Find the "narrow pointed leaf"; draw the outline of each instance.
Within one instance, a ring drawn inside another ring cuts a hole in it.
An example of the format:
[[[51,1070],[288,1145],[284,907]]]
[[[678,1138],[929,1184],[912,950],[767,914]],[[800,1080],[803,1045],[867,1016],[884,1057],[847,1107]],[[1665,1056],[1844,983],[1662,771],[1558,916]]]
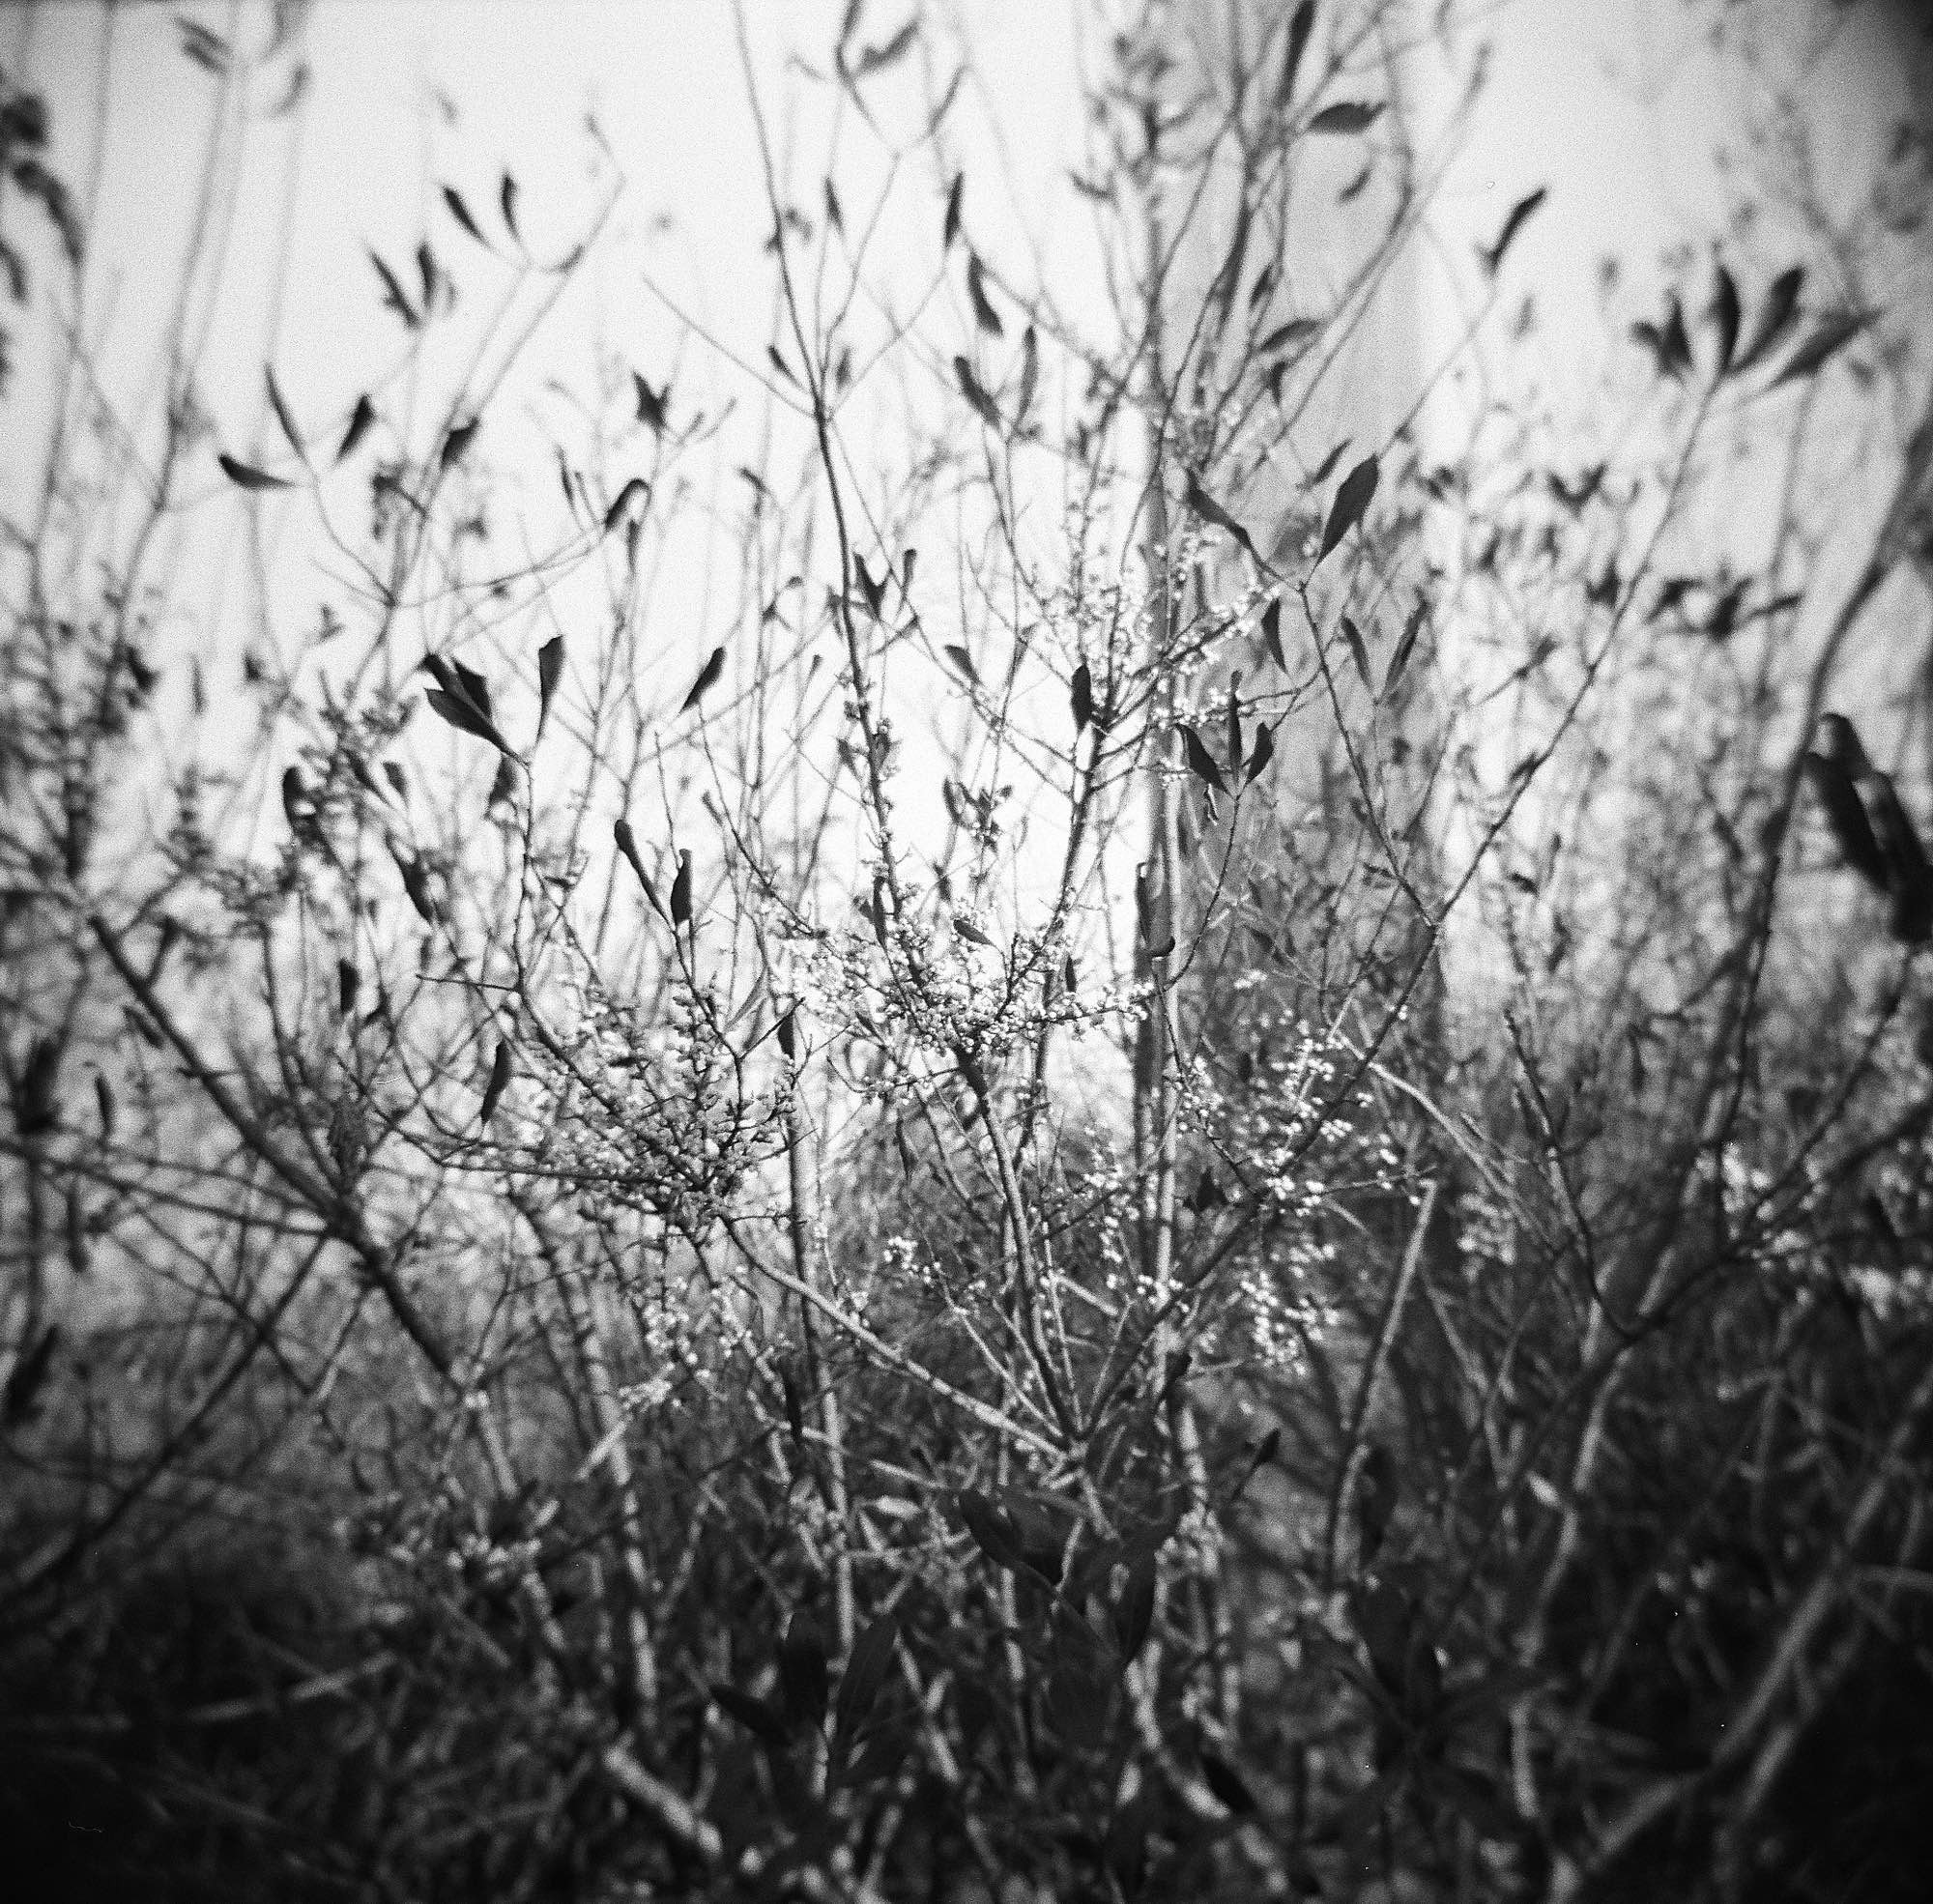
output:
[[[978,327],[992,336],[1003,335],[1003,324],[986,293],[983,269],[977,254],[969,252],[966,278],[969,299]]]
[[[620,852],[630,866],[649,903],[662,919],[668,916],[639,852],[634,833],[626,818],[620,817],[614,822],[614,838]]]
[[[1715,283],[1709,313],[1713,325],[1715,344],[1715,379],[1722,379],[1732,367],[1742,321],[1741,307],[1736,283],[1728,270],[1721,263],[1715,268]]]
[[[1182,724],[1180,730],[1183,738],[1186,763],[1190,770],[1216,792],[1226,792],[1226,785],[1221,771],[1194,726]]]
[[[1289,25],[1283,66],[1276,92],[1276,104],[1279,110],[1291,101],[1299,72],[1313,31],[1314,13],[1314,0],[1299,0]]]
[[[1017,430],[1024,425],[1032,404],[1037,385],[1039,359],[1036,333],[1033,326],[1028,324],[1024,332],[1022,342],[1022,368],[1015,407],[1014,423]]]
[[[720,1709],[768,1745],[783,1746],[787,1742],[787,1728],[781,1716],[766,1702],[728,1685],[713,1682],[709,1688],[712,1699]]]
[[[1156,1591],[1156,1561],[1152,1555],[1144,1555],[1130,1569],[1121,1594],[1112,1610],[1111,1621],[1115,1642],[1124,1663],[1132,1663],[1141,1651],[1151,1628]]]
[[[1252,783],[1262,773],[1272,760],[1275,749],[1273,731],[1269,725],[1258,725],[1252,754],[1247,766],[1247,780]]]
[[[1092,722],[1094,709],[1091,673],[1088,665],[1083,659],[1075,669],[1071,688],[1071,705],[1078,736]]]
[[[966,358],[957,355],[953,361],[956,377],[963,393],[975,412],[988,426],[997,431],[1002,427],[999,412],[991,397],[979,383]]]
[[[502,176],[499,198],[501,212],[505,227],[518,243],[522,243],[515,216],[515,209],[518,188],[516,182],[507,169]]]
[[[293,486],[287,479],[276,477],[222,452],[217,454],[217,461],[224,474],[239,487],[251,491],[263,491]]]
[[[959,1514],[966,1531],[984,1554],[997,1566],[1008,1572],[1019,1572],[1025,1567],[1025,1562],[1019,1534],[1010,1518],[979,1490],[966,1489],[958,1497]]]
[[[460,192],[453,187],[446,185],[442,188],[442,195],[448,211],[461,229],[474,240],[489,248],[488,242],[482,234]]]
[[[1384,108],[1382,102],[1339,101],[1315,113],[1308,128],[1312,132],[1336,134],[1354,134],[1367,130],[1380,115]]]
[[[1189,471],[1185,476],[1184,500],[1191,511],[1216,527],[1234,536],[1251,557],[1258,559],[1250,534],[1233,516],[1208,494],[1195,472]]]
[[[626,482],[606,512],[602,525],[603,533],[608,535],[630,514],[634,506],[649,496],[649,485],[641,477],[633,477]]]
[[[1734,370],[1741,374],[1764,360],[1783,339],[1798,315],[1800,294],[1804,274],[1803,268],[1793,267],[1779,274],[1768,288],[1749,340],[1735,361]]]
[[[426,694],[425,701],[446,722],[460,731],[486,741],[507,754],[512,751],[490,719],[481,713],[466,700],[439,689],[431,689]]]
[[[545,726],[550,707],[563,671],[565,656],[564,638],[559,634],[540,647],[537,658],[540,705],[537,734],[540,738]]]
[[[1269,601],[1263,612],[1260,630],[1268,653],[1276,668],[1284,674],[1288,673],[1281,639],[1281,599],[1277,597]]]
[[[368,256],[383,285],[385,293],[384,303],[399,315],[408,329],[414,330],[419,328],[421,320],[392,271],[379,255],[370,249]]]
[[[1871,319],[1866,313],[1839,312],[1822,318],[1803,341],[1798,346],[1773,382],[1774,389],[1814,373],[1865,328]]]
[[[962,645],[950,644],[943,649],[946,656],[960,674],[977,686],[980,682],[980,678],[970,651]]]
[[[784,1711],[789,1724],[795,1729],[816,1726],[825,1717],[829,1689],[827,1653],[822,1635],[811,1616],[801,1611],[793,1614],[779,1652],[779,1671]]]
[[[690,851],[686,850],[679,852],[678,869],[671,887],[669,906],[669,917],[674,930],[687,926],[692,919],[692,862]]]
[[[270,402],[283,435],[296,453],[303,462],[307,463],[307,452],[301,435],[276,382],[273,369],[265,365],[265,382]]]
[[[1385,699],[1400,681],[1408,665],[1428,614],[1428,602],[1418,599],[1391,659],[1383,684],[1382,695]]]
[[[887,1613],[869,1623],[855,1639],[840,1684],[834,1714],[835,1733],[850,1741],[868,1717],[893,1662],[898,1637],[897,1616]]]
[[[960,234],[964,187],[964,172],[956,175],[949,191],[944,216],[942,244],[942,251],[949,250]]]
[[[1888,889],[1888,863],[1851,774],[1840,761],[1821,752],[1807,752],[1803,766],[1844,862],[1882,894]]]
[[[1356,669],[1363,685],[1373,697],[1374,691],[1366,646],[1358,628],[1349,617],[1343,616],[1341,620],[1341,628],[1351,654]]]
[[[365,393],[359,396],[337,449],[335,460],[339,464],[355,451],[375,420],[375,412],[370,397]]]
[[[681,714],[694,708],[722,677],[726,656],[726,649],[722,645],[715,649],[705,664],[679,708]]]
[[[479,1132],[487,1129],[513,1073],[509,1042],[505,1040],[499,1043],[494,1056],[490,1075],[483,1093],[478,1119]]]
[[[1513,207],[1492,245],[1482,250],[1481,257],[1487,274],[1493,278],[1498,274],[1507,252],[1524,225],[1543,204],[1547,196],[1547,188],[1540,187],[1520,200]]]
[[[1317,561],[1317,566],[1336,548],[1345,534],[1362,520],[1375,493],[1379,476],[1378,460],[1372,455],[1356,465],[1339,486],[1326,522]]]

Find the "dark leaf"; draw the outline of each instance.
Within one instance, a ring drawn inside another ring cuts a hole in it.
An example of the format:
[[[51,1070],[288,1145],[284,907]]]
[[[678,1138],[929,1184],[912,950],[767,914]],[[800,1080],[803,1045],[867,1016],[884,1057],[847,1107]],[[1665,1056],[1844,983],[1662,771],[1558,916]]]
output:
[[[1761,361],[1782,341],[1798,315],[1800,294],[1804,274],[1802,267],[1793,267],[1779,274],[1769,286],[1750,338],[1733,366],[1736,372],[1743,373]]]
[[[1715,380],[1723,378],[1732,366],[1741,326],[1741,306],[1736,284],[1729,271],[1720,263],[1715,267],[1715,284],[1709,311],[1715,333]]]
[[[949,644],[943,649],[952,665],[967,679],[979,685],[980,678],[969,650],[961,645]]]
[[[1376,120],[1384,109],[1382,102],[1339,101],[1317,112],[1309,124],[1309,130],[1319,133],[1352,134],[1363,131]]]
[[[299,767],[291,764],[284,771],[281,781],[281,796],[285,817],[293,833],[300,835],[307,832],[311,817],[306,787]]]
[[[1235,1769],[1210,1750],[1203,1748],[1198,1756],[1204,1781],[1215,1798],[1231,1813],[1237,1816],[1247,1816],[1255,1810],[1256,1803],[1252,1792]]]
[[[843,213],[839,199],[829,175],[823,181],[823,193],[826,218],[828,227],[843,234],[844,230]]]
[[[835,1732],[846,1740],[852,1740],[869,1715],[893,1662],[898,1636],[898,1621],[892,1613],[886,1613],[868,1624],[855,1639],[841,1681],[835,1710]]]
[[[851,78],[856,81],[887,69],[901,60],[910,48],[919,31],[919,19],[916,14],[881,44],[865,48],[851,69]]]
[[[1692,357],[1679,299],[1675,293],[1668,298],[1666,319],[1659,334],[1666,372],[1674,377],[1680,377],[1692,366]]]
[[[1071,687],[1071,704],[1078,736],[1092,722],[1094,708],[1091,673],[1084,659],[1078,664],[1073,676]]]
[[[949,250],[960,234],[964,187],[964,172],[956,175],[949,191],[944,216],[942,249]]]
[[[1046,1716],[1056,1733],[1075,1748],[1092,1750],[1104,1744],[1113,1689],[1108,1679],[1090,1660],[1065,1657],[1057,1661],[1049,1678],[1046,1699]]]
[[[847,1767],[844,1774],[845,1782],[855,1787],[894,1775],[906,1761],[909,1746],[909,1735],[901,1728],[896,1726],[878,1733]]]
[[[446,722],[463,732],[484,740],[507,754],[512,751],[490,719],[481,713],[467,700],[439,689],[431,689],[425,696],[426,702]]]
[[[999,413],[992,398],[980,385],[966,360],[957,355],[953,361],[956,377],[963,393],[975,412],[988,426],[997,431],[1002,427]]]
[[[411,330],[418,328],[421,320],[393,273],[384,260],[371,249],[368,256],[383,285],[385,293],[384,303],[386,306],[394,310]]]
[[[0,1404],[0,1418],[9,1428],[23,1424],[34,1414],[51,1367],[59,1336],[58,1326],[50,1323],[43,1328],[31,1345],[22,1348],[8,1378]]]
[[[814,1618],[802,1610],[793,1614],[779,1651],[779,1673],[785,1715],[790,1727],[802,1728],[820,1725],[825,1715],[828,1697],[828,1661],[824,1640]]]
[[[1112,1610],[1112,1623],[1114,1637],[1123,1661],[1130,1664],[1137,1659],[1149,1633],[1154,1610],[1157,1575],[1156,1560],[1153,1555],[1145,1555],[1130,1568],[1121,1594]]]
[[[1341,628],[1363,685],[1373,697],[1374,689],[1371,679],[1367,649],[1360,631],[1348,616],[1341,618]]]
[[[260,491],[293,486],[285,479],[276,477],[222,452],[217,455],[217,463],[230,480],[245,490]]]
[[[656,434],[662,435],[667,426],[667,406],[670,387],[669,379],[661,390],[654,390],[642,375],[634,371],[633,378],[636,400],[636,417]]]
[[[1219,793],[1226,792],[1226,784],[1221,769],[1209,753],[1195,727],[1181,723],[1180,730],[1183,738],[1186,763],[1190,770],[1198,778]]]
[[[1184,500],[1190,510],[1206,521],[1231,534],[1252,557],[1259,561],[1249,534],[1228,512],[1206,492],[1197,475],[1190,470],[1185,476]]]
[[[695,707],[708,691],[722,677],[726,656],[726,649],[722,645],[715,649],[705,664],[679,708],[681,714]]]
[[[361,981],[359,968],[349,960],[341,957],[337,962],[337,982],[338,1011],[341,1016],[347,1017],[353,1013],[359,995]]]
[[[51,1132],[61,1122],[57,1084],[63,1053],[60,1042],[44,1033],[33,1039],[17,1086],[14,1109],[17,1133],[23,1138],[35,1138]]]
[[[465,422],[452,426],[447,433],[441,452],[440,466],[445,472],[456,465],[466,453],[480,425],[480,418],[474,417]]]
[[[1881,893],[1888,890],[1888,864],[1850,772],[1843,763],[1818,751],[1805,754],[1803,767],[1828,822],[1828,825],[1844,862]]]
[[[1428,617],[1428,603],[1419,597],[1390,661],[1383,684],[1382,695],[1386,699],[1402,678]]]
[[[955,914],[952,922],[955,935],[966,942],[988,948],[997,950],[995,940],[980,927],[969,918],[961,914]]]
[[[1038,376],[1038,343],[1034,328],[1030,323],[1024,332],[1022,342],[1022,368],[1015,407],[1014,424],[1017,431],[1024,425],[1035,394]]]
[[[1325,481],[1350,445],[1350,439],[1343,439],[1334,446],[1308,477],[1309,487],[1316,487]]]
[[[461,195],[455,188],[446,185],[441,188],[445,202],[454,219],[465,232],[476,242],[488,247],[488,242],[479,229]]]
[[[1494,278],[1500,271],[1505,255],[1525,223],[1545,201],[1547,188],[1539,188],[1516,203],[1508,215],[1496,240],[1490,246],[1479,252],[1487,274]]]
[[[565,657],[564,638],[559,634],[544,644],[538,651],[537,662],[540,704],[537,736],[541,736],[556,689],[561,678]]]
[[[1231,677],[1226,717],[1226,754],[1231,774],[1238,772],[1243,759],[1244,749],[1239,697],[1238,693],[1241,677],[1240,671],[1235,671]]]
[[[885,592],[885,582],[883,578],[876,580],[871,575],[862,556],[855,554],[852,560],[854,575],[870,614],[877,620],[881,616]]]
[[[1308,339],[1318,333],[1320,327],[1313,319],[1298,318],[1286,321],[1277,326],[1261,338],[1255,348],[1258,356],[1269,356]]]
[[[631,867],[649,903],[661,918],[667,915],[639,853],[634,833],[626,818],[620,817],[614,822],[614,838],[620,852]]]
[[[521,245],[521,240],[515,217],[515,206],[518,188],[512,176],[506,171],[503,174],[500,189],[500,207],[505,225],[512,237]]]
[[[961,1519],[967,1533],[984,1554],[997,1566],[1009,1572],[1019,1572],[1026,1566],[1020,1534],[1011,1518],[979,1490],[965,1489],[958,1496],[958,1508]]]
[[[1274,736],[1270,725],[1258,725],[1254,745],[1254,749],[1247,765],[1247,779],[1252,782],[1258,777],[1271,762],[1275,750]]]
[[[1197,1187],[1188,1199],[1188,1209],[1197,1216],[1226,1205],[1227,1197],[1216,1178],[1211,1168],[1204,1166],[1197,1179]]]
[[[1771,385],[1774,389],[1812,374],[1862,331],[1871,320],[1869,313],[1838,312],[1820,319],[1810,333],[1795,350]]]
[[[603,533],[608,534],[630,514],[634,505],[640,504],[649,497],[649,485],[641,477],[633,477],[626,482],[606,512],[602,525]]]
[[[1913,822],[1899,800],[1890,777],[1876,771],[1863,783],[1872,828],[1885,861],[1891,909],[1888,931],[1902,943],[1919,944],[1933,937],[1933,871]]]
[[[779,350],[776,343],[767,345],[767,358],[777,373],[787,381],[796,385],[798,379]]]
[[[1154,902],[1147,880],[1147,870],[1144,864],[1136,869],[1136,902],[1139,934],[1150,960],[1167,957],[1173,949],[1175,940],[1171,931],[1158,943],[1155,938]]]
[[[504,754],[500,758],[486,800],[486,812],[493,812],[500,806],[508,804],[514,797],[517,782],[517,763],[509,754]]]
[[[512,1074],[512,1064],[510,1048],[507,1039],[499,1042],[483,1095],[478,1119],[479,1132],[487,1128]]]
[[[1362,520],[1375,493],[1379,476],[1378,460],[1371,455],[1355,466],[1339,486],[1326,522],[1317,561],[1317,565],[1333,551],[1346,534]]]
[[[307,462],[307,456],[303,443],[276,382],[272,368],[265,366],[265,380],[270,403],[284,436],[300,459]]]
[[[678,869],[674,877],[669,899],[669,917],[675,930],[687,926],[692,919],[692,862],[690,851],[679,851]]]
[[[1373,1443],[1367,1451],[1359,1468],[1355,1487],[1355,1506],[1359,1534],[1358,1566],[1369,1567],[1380,1550],[1399,1497],[1399,1480],[1394,1460],[1384,1447]]]
[[[101,1134],[103,1140],[111,1140],[116,1125],[116,1103],[112,1085],[104,1074],[97,1072],[94,1078],[94,1085],[101,1127]]]
[[[366,393],[359,396],[338,447],[335,460],[338,464],[355,451],[375,420],[375,412],[370,398]]]
[[[992,304],[985,291],[983,269],[977,254],[969,252],[966,276],[967,288],[976,322],[983,331],[995,336],[1003,335],[1003,326],[997,312]]]
[[[1279,597],[1270,600],[1264,609],[1260,624],[1260,631],[1269,655],[1278,670],[1285,674],[1287,670],[1281,639],[1281,601]]]
[[[1312,35],[1314,14],[1313,0],[1299,0],[1289,25],[1283,66],[1276,92],[1276,105],[1280,110],[1291,101],[1302,62]]]
[[[755,1735],[763,1744],[783,1748],[787,1741],[787,1730],[783,1719],[770,1704],[731,1686],[714,1682],[709,1688],[712,1699],[720,1709]]]

